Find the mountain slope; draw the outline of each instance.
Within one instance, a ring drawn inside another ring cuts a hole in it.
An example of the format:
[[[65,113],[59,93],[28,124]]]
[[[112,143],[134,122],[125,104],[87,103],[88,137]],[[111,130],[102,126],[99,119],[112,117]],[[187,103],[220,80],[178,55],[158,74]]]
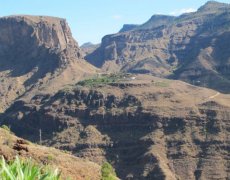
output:
[[[54,169],[58,169],[61,173],[62,178],[64,179],[68,177],[74,180],[79,180],[92,179],[96,180],[100,179],[100,166],[96,164],[89,161],[84,160],[62,152],[53,148],[50,148],[34,144],[19,138],[11,134],[7,131],[1,128],[0,129],[0,156],[4,156],[7,161],[13,160],[17,156],[23,159],[30,158],[34,161],[39,164],[48,165]]]
[[[111,162],[115,168],[118,175],[121,179],[131,178],[136,179],[186,179],[190,180],[201,179],[226,179],[230,178],[229,161],[230,135],[229,131],[230,123],[229,119],[230,115],[229,107],[230,96],[208,89],[194,86],[178,81],[167,80],[145,75],[134,76],[122,76],[106,84],[89,83],[93,81],[70,86],[54,95],[37,95],[30,102],[18,101],[7,110],[1,119],[1,123],[11,125],[13,131],[20,136],[35,142],[39,141],[39,130],[42,129],[42,138],[44,144],[69,151],[79,157],[89,159],[100,164],[105,161]]]
[[[230,56],[229,50],[230,26],[230,5],[213,1],[210,1],[200,8],[197,12],[185,14],[178,17],[164,16],[153,16],[148,22],[129,31],[119,33],[105,36],[102,40],[101,46],[93,52],[85,57],[87,61],[98,67],[102,68],[105,71],[118,71],[136,73],[146,73],[161,77],[178,79],[199,85],[215,89],[224,92],[230,92],[229,60]]]
[[[95,68],[94,68],[83,60],[82,59],[81,51],[76,42],[72,37],[70,29],[66,21],[63,19],[51,17],[35,16],[10,16],[6,17],[0,18],[0,79],[1,83],[0,90],[0,99],[1,103],[0,108],[0,112],[5,110],[15,99],[29,93],[33,95],[32,91],[55,91],[64,85],[78,80],[87,74],[95,73]]]
[[[137,26],[138,28],[138,25],[130,24],[124,24],[122,28],[123,29],[120,29],[119,33],[120,33],[132,30],[136,28]]]

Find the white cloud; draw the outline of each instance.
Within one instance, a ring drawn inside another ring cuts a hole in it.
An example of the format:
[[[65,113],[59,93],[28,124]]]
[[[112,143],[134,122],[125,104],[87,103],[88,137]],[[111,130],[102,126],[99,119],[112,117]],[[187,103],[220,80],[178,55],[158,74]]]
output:
[[[175,16],[180,15],[184,13],[196,12],[195,11],[197,10],[193,8],[184,8],[182,9],[178,9],[170,13],[170,15],[174,15]]]
[[[119,20],[122,19],[122,16],[120,15],[114,15],[111,17],[115,20]]]

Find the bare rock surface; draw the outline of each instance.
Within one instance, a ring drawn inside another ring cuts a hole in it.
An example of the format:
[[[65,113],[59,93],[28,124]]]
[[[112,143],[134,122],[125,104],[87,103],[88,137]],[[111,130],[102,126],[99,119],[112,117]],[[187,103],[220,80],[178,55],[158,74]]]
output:
[[[39,91],[48,90],[49,92],[58,90],[61,86],[78,80],[87,74],[93,73],[95,69],[83,60],[82,57],[81,51],[76,42],[72,37],[70,29],[65,19],[42,16],[11,16],[0,18],[0,80],[1,84],[0,89],[0,112],[5,110],[15,99],[29,93],[32,94],[36,93],[31,91]]]

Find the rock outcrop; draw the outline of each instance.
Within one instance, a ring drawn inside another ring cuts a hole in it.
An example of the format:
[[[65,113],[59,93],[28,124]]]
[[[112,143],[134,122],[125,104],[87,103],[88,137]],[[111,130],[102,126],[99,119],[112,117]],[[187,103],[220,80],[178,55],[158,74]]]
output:
[[[158,15],[153,17],[147,22],[128,31],[106,36],[102,39],[101,46],[93,52],[85,57],[91,63],[96,66],[101,68],[106,71],[118,71],[136,73],[151,74],[157,76],[178,79],[194,84],[211,88],[224,92],[230,92],[229,60],[230,56],[229,50],[230,26],[230,5],[211,1],[200,8],[197,12],[184,14],[178,17],[164,16]]]
[[[39,129],[42,130],[43,143],[49,145],[72,152],[76,156],[88,159],[101,164],[105,160],[111,162],[116,169],[118,176],[122,179],[186,179],[190,180],[201,179],[227,179],[230,177],[229,170],[229,152],[230,144],[229,140],[230,136],[229,130],[230,124],[229,120],[230,114],[229,107],[230,96],[222,94],[212,90],[197,87],[178,81],[174,81],[147,76],[137,76],[135,80],[128,80],[107,84],[109,85],[92,87],[82,86],[72,86],[59,92],[55,96],[45,95],[36,96],[28,103],[19,100],[7,110],[4,116],[1,123],[7,123],[11,126],[13,131],[18,135],[36,142],[39,140]]]
[[[71,32],[66,20],[59,18],[39,16],[11,16],[0,18],[0,79],[1,83],[0,90],[0,99],[1,103],[0,108],[0,112],[3,111],[17,98],[24,95],[25,93],[40,89],[40,91],[46,87],[58,90],[57,89],[64,84],[69,83],[74,80],[76,81],[85,74],[94,71],[94,68],[89,65],[82,59],[82,55],[77,43],[72,37]],[[56,82],[57,79],[63,79],[63,81]]]

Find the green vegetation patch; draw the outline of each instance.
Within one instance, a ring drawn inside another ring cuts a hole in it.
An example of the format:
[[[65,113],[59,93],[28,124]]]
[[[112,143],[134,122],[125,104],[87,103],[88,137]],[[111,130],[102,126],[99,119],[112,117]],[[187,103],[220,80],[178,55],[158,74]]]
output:
[[[20,159],[17,156],[16,159],[14,161],[7,163],[6,162],[4,158],[2,156],[2,158],[0,161],[0,179],[3,180],[60,180],[60,174],[57,169],[53,171],[46,166],[40,166],[36,164],[31,160],[29,159],[24,161]]]
[[[110,164],[107,162],[105,162],[102,166],[101,170],[102,178],[101,180],[116,180],[118,179],[116,175],[115,171],[111,164]]]
[[[10,128],[6,125],[2,125],[1,128],[9,132],[11,132]]]
[[[169,87],[169,82],[163,81],[161,82],[154,82],[154,86],[161,87]]]
[[[103,85],[107,85],[111,83],[116,83],[122,81],[128,80],[130,75],[128,74],[107,74],[103,75],[99,75],[96,77],[92,77],[94,78],[84,80],[77,83],[76,85],[91,87],[99,86]]]

